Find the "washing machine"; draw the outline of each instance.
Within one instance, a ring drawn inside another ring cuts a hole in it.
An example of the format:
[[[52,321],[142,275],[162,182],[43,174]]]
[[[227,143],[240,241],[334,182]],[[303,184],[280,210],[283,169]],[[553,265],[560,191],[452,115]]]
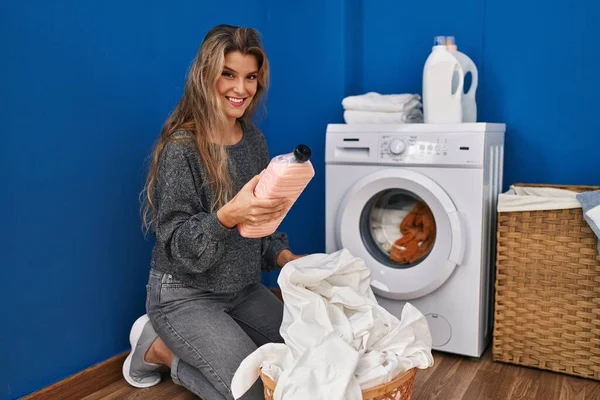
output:
[[[462,124],[328,124],[326,134],[326,252],[331,253],[343,248],[365,261],[371,272],[371,285],[379,303],[400,319],[404,303],[409,302],[426,315],[433,340],[433,349],[473,357],[480,357],[490,340],[492,330],[496,208],[497,197],[502,187],[502,173],[505,124],[466,123]]]

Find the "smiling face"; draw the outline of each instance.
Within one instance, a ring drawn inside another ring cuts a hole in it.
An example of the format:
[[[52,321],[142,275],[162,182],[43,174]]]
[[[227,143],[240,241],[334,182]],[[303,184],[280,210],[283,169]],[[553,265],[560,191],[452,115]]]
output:
[[[257,91],[258,82],[257,79],[259,66],[255,55],[251,54],[244,55],[237,51],[226,53],[224,67],[221,75],[217,80],[216,87],[221,98],[225,114],[229,120],[234,121],[242,116],[251,103]]]

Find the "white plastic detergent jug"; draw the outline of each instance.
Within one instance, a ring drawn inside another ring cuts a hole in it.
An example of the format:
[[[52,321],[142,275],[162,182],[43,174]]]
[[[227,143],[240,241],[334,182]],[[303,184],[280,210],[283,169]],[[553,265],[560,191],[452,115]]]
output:
[[[464,78],[464,71],[458,59],[451,53],[446,45],[446,36],[436,36],[434,40],[434,45],[431,53],[425,62],[423,73],[423,101],[424,123],[461,123],[463,118],[462,113],[462,101]],[[453,76],[457,83],[456,87],[453,91]]]
[[[469,72],[471,75],[471,84],[467,92],[462,94],[462,122],[477,122],[477,114],[476,97],[475,97],[478,84],[478,71],[474,62],[465,54],[459,51],[458,51],[454,36],[446,36],[446,44],[449,50],[457,59],[460,63],[464,73],[465,78]],[[458,83],[456,82],[456,87]]]

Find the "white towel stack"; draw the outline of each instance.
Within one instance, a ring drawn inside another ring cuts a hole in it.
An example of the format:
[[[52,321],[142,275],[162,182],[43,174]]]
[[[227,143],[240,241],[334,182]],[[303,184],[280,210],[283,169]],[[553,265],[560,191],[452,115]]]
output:
[[[347,124],[386,123],[423,123],[423,115],[421,97],[417,94],[391,94],[385,95],[374,92],[369,92],[365,94],[345,97],[342,101],[342,105],[344,109],[344,119]]]

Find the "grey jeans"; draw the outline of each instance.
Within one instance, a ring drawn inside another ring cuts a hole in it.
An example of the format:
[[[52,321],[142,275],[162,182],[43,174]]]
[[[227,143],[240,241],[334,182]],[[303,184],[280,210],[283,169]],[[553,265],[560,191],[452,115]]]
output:
[[[151,270],[149,279],[146,306],[148,315],[156,332],[174,354],[173,362],[171,366],[171,376],[174,382],[183,386],[203,399],[210,400],[233,399],[231,392],[231,381],[242,360],[263,344],[271,342],[284,342],[279,333],[283,311],[283,304],[271,291],[261,284],[252,284],[238,293],[215,293],[196,289],[174,279],[171,275]],[[241,399],[264,399],[262,382],[258,379],[251,389]]]

